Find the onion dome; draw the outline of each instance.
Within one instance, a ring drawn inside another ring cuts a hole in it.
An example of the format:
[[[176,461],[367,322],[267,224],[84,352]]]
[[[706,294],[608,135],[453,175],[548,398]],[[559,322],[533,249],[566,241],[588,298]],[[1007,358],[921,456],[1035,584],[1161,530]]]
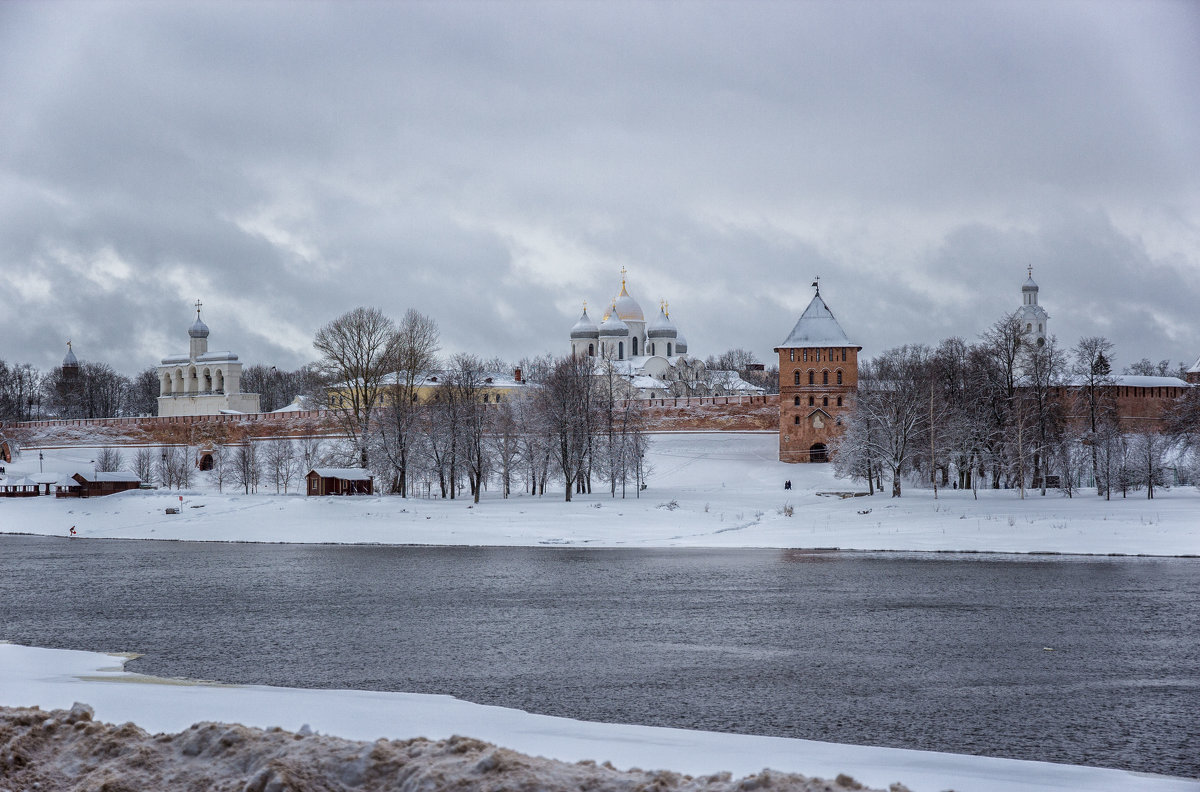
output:
[[[627,337],[630,333],[629,328],[617,313],[615,306],[604,318],[598,329],[598,333],[599,337]]]
[[[1039,291],[1039,287],[1033,279],[1032,276],[1032,267],[1031,264],[1028,268],[1028,279],[1022,287],[1022,292],[1035,292]]]
[[[677,355],[685,354],[688,351],[686,338],[681,333],[677,333],[675,341],[675,351]]]
[[[647,337],[652,338],[677,339],[677,329],[666,314],[665,304],[660,306],[660,314],[647,326]]]
[[[73,352],[71,342],[68,340],[67,344],[68,350],[62,362],[62,368],[77,368],[80,366],[77,358]]]
[[[613,311],[621,320],[644,322],[645,320],[644,314],[639,304],[628,294],[625,281],[625,271],[622,267],[622,284],[621,291],[614,304]]]
[[[197,309],[197,316],[195,321],[188,330],[188,333],[191,338],[207,338],[209,335],[209,328],[201,319],[199,309]]]
[[[570,332],[571,339],[593,339],[598,338],[599,334],[598,326],[588,317],[585,303],[582,315],[572,328]]]

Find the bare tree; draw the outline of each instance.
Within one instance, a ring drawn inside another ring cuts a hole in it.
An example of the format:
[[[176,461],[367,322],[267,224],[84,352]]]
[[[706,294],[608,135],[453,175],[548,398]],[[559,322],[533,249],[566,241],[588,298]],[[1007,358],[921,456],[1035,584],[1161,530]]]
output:
[[[144,482],[148,484],[153,480],[155,469],[155,456],[153,450],[149,447],[139,447],[134,455],[132,471]]]
[[[253,442],[248,439],[236,447],[233,453],[231,474],[233,482],[244,489],[245,494],[256,492],[260,479],[260,462],[258,450]]]
[[[413,309],[408,309],[398,326],[393,343],[392,366],[395,372],[391,395],[387,407],[389,417],[383,421],[382,439],[384,451],[393,469],[394,487],[402,497],[407,497],[414,445],[418,440],[419,420],[422,407],[419,398],[420,389],[436,366],[436,354],[439,348],[439,331],[435,321]]]
[[[459,446],[474,502],[478,503],[490,462],[486,440],[489,426],[489,411],[484,401],[486,392],[485,385],[486,374],[481,360],[475,356],[461,354],[455,356],[447,373],[447,386],[453,393],[452,403],[458,406],[454,418],[456,433],[461,439]]]
[[[1073,349],[1074,358],[1072,371],[1079,404],[1087,421],[1087,431],[1083,440],[1090,448],[1092,475],[1097,484],[1097,495],[1106,496],[1105,488],[1101,485],[1099,443],[1100,431],[1103,423],[1116,420],[1116,404],[1112,394],[1115,381],[1111,374],[1110,360],[1113,346],[1106,338],[1099,336],[1081,338]]]
[[[116,448],[105,446],[100,449],[95,461],[95,470],[98,472],[112,472],[119,471],[123,465],[123,458],[121,452]]]
[[[929,425],[930,369],[928,348],[920,345],[906,345],[886,352],[872,360],[868,371],[873,380],[865,383],[860,371],[859,390],[850,422],[866,422],[857,433],[860,442],[866,444],[863,454],[866,458],[879,461],[890,470],[892,481],[891,497],[900,497],[902,492],[901,479],[924,449],[922,440]]]
[[[359,307],[333,320],[318,330],[313,344],[321,357],[316,365],[327,381],[327,404],[349,438],[363,468],[368,468],[368,442],[373,411],[379,406],[385,379],[394,368],[395,324],[377,308]]]
[[[1153,499],[1156,487],[1166,487],[1167,483],[1164,458],[1171,440],[1152,426],[1147,426],[1134,433],[1131,439],[1129,451],[1131,477],[1136,484],[1145,486],[1147,499]]]
[[[295,453],[295,449],[291,440],[286,438],[274,438],[266,443],[263,455],[263,465],[271,482],[274,486],[276,493],[282,492],[287,493],[298,472],[300,463]]]
[[[303,435],[299,440],[298,456],[302,469],[301,474],[305,475],[314,468],[322,465],[324,458],[324,443],[322,438],[312,435]]]
[[[221,444],[214,444],[211,452],[212,466],[209,472],[212,482],[216,484],[219,492],[223,492],[224,485],[230,478],[232,471],[232,466],[229,452],[227,447]]]
[[[564,480],[565,500],[569,501],[583,470],[590,440],[591,417],[594,406],[593,362],[587,356],[567,356],[556,361],[541,390],[539,405],[549,434],[553,440],[554,456],[558,468]]]

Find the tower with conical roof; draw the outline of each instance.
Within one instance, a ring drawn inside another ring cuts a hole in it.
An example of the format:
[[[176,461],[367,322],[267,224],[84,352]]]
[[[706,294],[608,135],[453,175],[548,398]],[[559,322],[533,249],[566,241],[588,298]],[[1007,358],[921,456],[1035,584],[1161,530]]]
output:
[[[828,462],[829,442],[842,431],[842,423],[857,387],[857,356],[861,348],[850,340],[820,295],[818,279],[813,282],[815,294],[785,341],[773,350],[779,355],[780,399],[779,405],[780,425],[779,456],[783,462]]]

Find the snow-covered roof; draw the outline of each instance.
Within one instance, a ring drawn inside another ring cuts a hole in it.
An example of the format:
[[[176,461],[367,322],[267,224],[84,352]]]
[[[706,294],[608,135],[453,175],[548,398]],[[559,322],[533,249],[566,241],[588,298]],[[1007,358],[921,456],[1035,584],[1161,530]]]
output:
[[[1189,387],[1188,383],[1176,377],[1133,375],[1115,375],[1113,378],[1116,384],[1120,386],[1149,388],[1164,387]]]
[[[664,388],[668,385],[662,381],[646,375],[638,375],[631,378],[630,383],[633,387],[640,389],[649,389]]]
[[[1193,365],[1193,366],[1188,369],[1188,373],[1200,373],[1200,358],[1197,358],[1197,361]]]
[[[217,351],[205,353],[196,357],[194,362],[201,363],[234,362],[238,361],[238,356],[230,351]],[[193,362],[189,354],[178,354],[166,357],[162,359],[161,365],[174,365]]]
[[[1111,375],[1107,378],[1110,385],[1124,387],[1155,388],[1190,388],[1190,384],[1176,377],[1162,376],[1132,375]],[[1080,375],[1074,375],[1068,379],[1068,386],[1079,387],[1086,385],[1086,378]]]
[[[647,337],[652,338],[677,338],[678,330],[666,314],[664,307],[660,307],[660,311],[658,315],[647,327]]]
[[[614,308],[603,320],[598,329],[599,336],[629,336],[629,328],[619,316]]]
[[[572,339],[583,338],[597,338],[599,334],[598,328],[588,315],[585,307],[579,319],[571,329],[570,336]]]
[[[121,471],[116,471],[112,472],[97,472],[88,474],[84,473],[76,474],[82,476],[87,480],[91,482],[141,482],[140,477],[133,473]]]
[[[37,482],[28,477],[22,477],[15,479],[8,479],[2,484],[0,486],[9,487],[29,487],[36,486]]]
[[[364,468],[313,468],[310,472],[315,473],[322,478],[334,478],[343,480],[360,481],[366,481],[373,478],[372,474]]]
[[[858,346],[851,342],[818,292],[813,298],[787,338],[778,348],[815,347],[843,347]]]
[[[750,391],[757,393],[765,392],[763,388],[752,384],[742,379],[737,371],[729,370],[709,370],[707,375],[714,386],[718,385],[724,387],[728,390]]]
[[[297,396],[291,403],[281,408],[272,411],[272,413],[289,413],[293,412],[304,411],[305,409],[301,402],[301,397]]]

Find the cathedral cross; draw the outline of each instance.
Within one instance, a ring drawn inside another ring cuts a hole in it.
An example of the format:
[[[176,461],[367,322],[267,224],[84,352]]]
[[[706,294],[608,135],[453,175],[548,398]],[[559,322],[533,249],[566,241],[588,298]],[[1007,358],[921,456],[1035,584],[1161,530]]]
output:
[[[197,311],[197,315],[199,316],[202,303],[198,298],[195,304],[195,306]]]

